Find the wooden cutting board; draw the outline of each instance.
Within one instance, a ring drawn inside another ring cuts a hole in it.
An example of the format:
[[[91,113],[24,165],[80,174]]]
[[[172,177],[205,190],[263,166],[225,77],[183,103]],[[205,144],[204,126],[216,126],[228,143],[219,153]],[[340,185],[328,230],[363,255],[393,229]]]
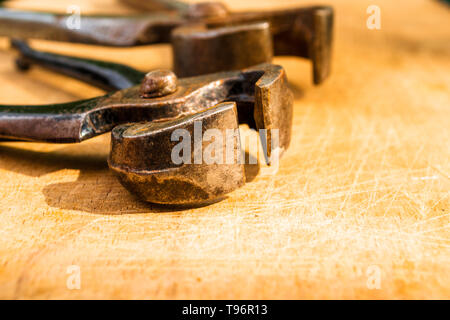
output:
[[[140,202],[128,193],[108,170],[106,160],[109,149],[109,136],[105,135],[78,145],[52,145],[33,143],[0,143],[0,298],[115,298],[173,299],[184,298],[273,298],[450,298],[450,8],[442,3],[430,0],[330,1],[336,11],[333,74],[326,83],[318,87],[311,86],[311,64],[299,58],[276,58],[275,62],[285,67],[295,96],[294,129],[291,147],[282,159],[278,173],[271,176],[264,165],[247,166],[248,183],[219,203],[190,210],[174,210]],[[3,39],[0,54],[0,97],[3,104],[60,102],[96,96],[103,92],[80,82],[36,68],[25,74],[16,71],[12,62],[15,54],[7,50],[7,41]],[[171,67],[170,47],[164,45],[127,49],[97,47],[34,41],[34,45],[42,49],[127,63],[142,70]],[[82,13],[105,12],[134,12],[112,0],[82,1],[30,1],[13,2],[15,8],[65,10],[69,4],[80,4]],[[233,1],[227,3],[235,9],[286,7],[307,3],[303,1]],[[370,30],[366,27],[367,7],[375,3],[381,8],[381,30]]]

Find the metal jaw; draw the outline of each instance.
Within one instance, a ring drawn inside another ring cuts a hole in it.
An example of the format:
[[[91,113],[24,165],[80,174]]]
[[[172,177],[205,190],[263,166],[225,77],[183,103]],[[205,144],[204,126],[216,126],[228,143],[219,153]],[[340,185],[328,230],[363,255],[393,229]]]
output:
[[[245,175],[244,166],[239,158],[241,151],[239,135],[229,135],[228,132],[238,130],[237,110],[235,102],[226,102],[196,114],[179,119],[160,123],[124,124],[113,129],[112,134],[111,154],[108,162],[110,167],[117,175],[122,184],[129,190],[147,201],[165,204],[203,204],[221,199],[226,194],[245,184]],[[218,153],[224,155],[231,147],[232,162],[221,161],[207,163],[204,158],[200,163],[195,163],[196,153],[202,155],[202,151],[207,149],[211,142],[203,139],[193,140],[195,136],[195,123],[201,124],[201,134],[210,130],[219,131],[223,140],[219,142],[223,147]],[[173,141],[173,133],[177,130],[184,130],[185,136],[181,143],[186,143],[191,151],[186,163],[177,164],[173,162],[173,149],[181,142]],[[186,138],[192,138],[186,142]]]
[[[255,12],[230,12],[223,4],[216,2],[187,5],[181,2],[156,1],[145,1],[145,5],[160,11],[138,16],[81,16],[80,29],[69,29],[66,24],[69,16],[47,13],[27,12],[4,9],[0,9],[0,35],[18,38],[34,38],[114,46],[131,46],[156,43],[172,43],[175,73],[182,77],[229,70],[235,70],[270,61],[273,55],[292,55],[310,59],[313,65],[314,84],[322,83],[329,76],[330,68],[333,20],[333,8],[326,6],[314,6],[301,8]]]
[[[251,128],[267,130],[266,141],[269,164],[272,154],[281,154],[289,146],[291,134],[293,98],[283,68],[272,64],[263,64],[245,70],[219,73],[195,77],[179,79],[173,92],[163,96],[152,98],[142,98],[142,86],[136,86],[92,99],[62,104],[39,106],[0,106],[0,137],[14,140],[56,142],[80,142],[113,129],[109,165],[115,171],[126,188],[147,201],[170,204],[197,204],[212,201],[241,186],[245,180],[243,164],[188,164],[176,165],[169,160],[173,143],[169,141],[173,130],[183,128],[190,132],[195,121],[202,120],[205,129],[215,128],[221,131],[238,128],[238,123],[247,123]],[[159,72],[160,78],[152,79],[155,86],[145,86],[155,91],[160,90],[159,84],[167,80],[167,73]],[[271,136],[274,129],[279,130],[279,145],[271,145]],[[233,137],[236,148],[241,149],[237,140]]]

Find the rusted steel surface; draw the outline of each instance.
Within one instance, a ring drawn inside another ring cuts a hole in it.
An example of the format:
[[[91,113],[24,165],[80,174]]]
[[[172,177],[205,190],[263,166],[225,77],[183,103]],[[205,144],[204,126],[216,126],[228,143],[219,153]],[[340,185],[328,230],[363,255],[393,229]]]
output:
[[[221,141],[223,146],[231,146],[233,155],[238,155],[241,151],[239,135],[227,136],[227,130],[238,130],[238,122],[236,105],[233,101],[219,104],[214,107],[184,118],[170,121],[163,124],[156,122],[151,123],[127,124],[113,128],[112,135],[111,155],[109,161],[109,166],[117,175],[122,184],[129,190],[144,200],[155,203],[192,205],[208,203],[219,200],[226,194],[242,186],[245,182],[244,164],[236,159],[229,163],[208,163],[204,161],[194,164],[195,151],[191,152],[189,162],[175,165],[172,158],[172,149],[180,142],[171,140],[173,130],[181,129],[186,130],[190,137],[195,137],[194,128],[194,123],[199,121],[202,125],[202,133],[209,129],[219,130],[225,141]],[[200,139],[201,150],[206,148],[210,142]],[[196,147],[192,146],[191,151]]]
[[[175,71],[179,76],[196,75],[206,72],[215,72],[246,67],[264,62],[270,62],[272,55],[292,55],[310,59],[313,64],[314,83],[319,84],[327,77],[330,71],[333,19],[333,8],[326,6],[315,6],[300,8],[255,12],[230,12],[222,3],[200,3],[182,7],[165,6],[165,10],[151,12],[144,15],[134,16],[81,16],[80,29],[68,29],[67,24],[68,16],[48,13],[27,12],[4,9],[0,9],[0,35],[23,38],[35,38],[116,46],[131,46],[155,43],[172,43],[174,50],[174,59]],[[178,62],[185,50],[193,56],[203,49],[211,48],[210,55],[198,58],[194,67]],[[268,22],[272,41],[264,40],[266,36],[261,28],[255,28],[255,23]],[[225,63],[216,59],[219,46],[226,52],[222,55],[229,61]],[[244,55],[236,42],[248,47],[252,42],[255,46]],[[208,70],[203,70],[197,66],[209,65]],[[273,52],[268,54],[267,50],[273,44]],[[165,1],[157,1],[159,5],[165,5]],[[226,47],[231,43],[235,45]]]
[[[185,11],[189,8],[189,4],[181,1],[173,0],[119,0],[123,3],[130,6],[140,9],[150,11],[167,11],[174,10]]]
[[[123,64],[114,63],[98,60],[81,58],[39,51],[32,48],[25,42],[15,39],[11,39],[11,46],[19,52],[19,56],[16,60],[16,65],[20,70],[25,71],[36,64],[51,70],[80,80],[110,92],[111,91],[123,89],[139,84],[145,76],[146,73]]]
[[[156,70],[150,72],[146,74],[141,84],[139,93],[142,98],[147,98],[160,97],[168,95],[174,93],[177,89],[177,77],[172,71],[166,70]]]
[[[272,60],[273,46],[268,22],[232,26],[214,29],[205,29],[204,25],[189,26],[178,28],[174,31],[172,43],[173,47],[174,69],[177,75],[181,77],[186,77],[223,71],[240,70],[249,66],[260,64]],[[140,82],[146,74],[125,65],[98,60],[87,59],[39,51],[30,47],[26,42],[16,39],[12,39],[11,44],[19,53],[16,63],[20,70],[28,70],[34,63],[46,68],[81,80],[108,91],[127,88]]]
[[[197,167],[185,166],[173,170],[173,164],[167,164],[170,145],[166,143],[167,137],[175,128],[184,128],[189,131],[195,119],[203,119],[207,129],[216,126],[218,130],[236,129],[239,123],[246,123],[253,129],[266,129],[263,144],[267,146],[268,163],[274,152],[278,155],[288,148],[291,136],[293,97],[288,85],[285,73],[282,67],[270,64],[263,64],[241,71],[233,71],[194,77],[177,79],[169,71],[160,71],[148,75],[141,86],[135,86],[92,99],[62,104],[39,106],[0,106],[0,138],[29,141],[62,142],[80,142],[113,129],[110,165],[128,189],[148,201],[163,203],[188,204],[208,202],[218,198],[243,184],[242,164],[209,165],[203,164]],[[162,96],[150,98],[142,97],[143,88],[150,92],[161,91],[162,82],[172,88]],[[212,182],[213,177],[230,176],[224,181],[229,185],[220,187],[219,182]],[[272,146],[271,137],[274,130],[279,130],[279,142]],[[153,193],[146,193],[145,186],[154,182]],[[194,188],[181,192],[178,188]],[[151,164],[148,168],[142,167],[144,163]],[[207,178],[206,182],[200,182]]]
[[[204,24],[190,25],[175,29],[172,34],[172,41],[174,69],[177,75],[186,77],[228,70],[238,70],[249,66],[271,61],[273,56],[273,47],[272,38],[268,22],[259,22],[261,23],[243,24],[218,28],[207,28]]]

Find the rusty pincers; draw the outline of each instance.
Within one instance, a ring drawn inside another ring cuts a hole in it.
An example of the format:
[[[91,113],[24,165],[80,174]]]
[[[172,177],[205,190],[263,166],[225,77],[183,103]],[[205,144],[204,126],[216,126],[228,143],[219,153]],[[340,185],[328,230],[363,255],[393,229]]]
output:
[[[153,12],[132,16],[103,16],[81,15],[78,26],[74,27],[71,22],[72,16],[64,14],[30,12],[0,8],[0,35],[16,38],[33,38],[113,46],[131,46],[158,43],[171,43],[173,50],[173,63],[175,73],[181,77],[191,76],[229,70],[236,70],[271,61],[273,55],[294,55],[312,60],[314,84],[318,84],[327,78],[330,71],[333,19],[333,9],[328,6],[315,6],[277,10],[246,12],[232,12],[220,2],[211,2],[188,4],[178,1],[154,0],[140,1],[126,0],[126,2],[153,10]]]
[[[111,130],[111,150],[108,162],[110,167],[118,176],[122,184],[130,191],[146,201],[165,204],[181,204],[196,205],[218,200],[245,183],[244,164],[239,160],[240,142],[238,127],[239,123],[246,123],[252,128],[266,130],[261,139],[266,148],[268,163],[272,161],[274,154],[279,155],[289,146],[291,134],[293,98],[283,68],[273,64],[263,64],[239,71],[231,71],[179,79],[170,71],[155,71],[147,74],[141,84],[90,99],[54,105],[0,106],[0,138],[5,139],[61,143],[80,142]],[[181,139],[173,139],[178,128],[187,136],[195,135],[195,131],[200,129],[201,137],[209,128],[219,132],[223,143],[214,149],[214,154],[230,155],[235,161],[213,162],[197,161],[195,149],[209,149],[211,141],[204,138],[191,140],[186,150],[195,150],[190,153],[182,153],[183,162],[174,161],[173,153]]]

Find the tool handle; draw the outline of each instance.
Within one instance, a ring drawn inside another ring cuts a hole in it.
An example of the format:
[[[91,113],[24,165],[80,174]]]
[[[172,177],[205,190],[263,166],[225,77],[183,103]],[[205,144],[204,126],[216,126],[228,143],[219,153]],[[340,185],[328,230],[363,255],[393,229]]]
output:
[[[133,7],[137,9],[149,11],[166,11],[175,10],[181,12],[187,11],[189,4],[181,1],[175,0],[144,0],[146,1],[138,0],[119,0],[123,3],[129,6]]]
[[[40,105],[0,105],[0,140],[10,140],[53,142],[61,143],[78,142],[92,136],[96,135],[92,128],[96,126],[90,123],[86,126],[86,113],[99,105],[104,97],[98,97],[92,99],[76,101],[62,104]]]
[[[13,36],[17,38],[31,38],[79,43],[94,44],[110,46],[132,46],[153,43],[167,42],[171,29],[179,24],[181,18],[175,13],[159,13],[135,16],[107,16],[81,15],[81,13],[65,14],[12,10],[0,7],[0,36]]]
[[[55,54],[36,50],[30,47],[26,42],[12,38],[11,43],[12,47],[19,51],[20,56],[16,61],[18,67],[22,70],[27,70],[32,64],[36,64],[51,70],[91,84],[107,91],[113,91],[131,87],[140,83],[144,77],[145,73],[122,64],[113,63],[97,60],[80,58],[64,55]]]

